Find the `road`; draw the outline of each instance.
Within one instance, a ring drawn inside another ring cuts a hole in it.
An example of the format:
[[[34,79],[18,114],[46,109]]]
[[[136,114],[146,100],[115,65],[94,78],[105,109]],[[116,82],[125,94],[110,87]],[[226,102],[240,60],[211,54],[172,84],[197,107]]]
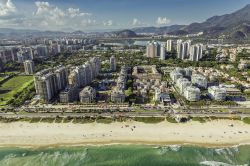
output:
[[[238,114],[222,113],[183,113],[167,113],[160,111],[155,111],[153,112],[120,112],[106,113],[108,112],[100,113],[0,113],[0,117],[9,118],[55,118],[59,116],[60,117],[99,117],[97,116],[106,117],[116,117],[120,116],[125,117],[157,117],[176,116],[180,115],[183,116],[202,117],[208,116],[212,116],[220,118],[228,117],[228,118],[237,116],[238,117],[244,118],[246,117],[250,117],[250,113],[242,113]]]

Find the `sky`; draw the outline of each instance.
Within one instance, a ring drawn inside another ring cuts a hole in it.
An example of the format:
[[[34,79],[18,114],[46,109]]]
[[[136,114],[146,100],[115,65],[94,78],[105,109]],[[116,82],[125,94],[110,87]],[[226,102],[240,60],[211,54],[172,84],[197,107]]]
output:
[[[231,13],[244,7],[245,5],[250,4],[250,0],[49,0],[45,1],[29,0],[0,0],[0,28],[30,29],[47,30],[70,31],[76,30],[89,31],[98,31],[120,29],[124,29],[138,27],[154,26],[156,27],[173,25],[177,24],[186,25],[195,22],[202,22],[211,17],[217,15],[221,15]]]

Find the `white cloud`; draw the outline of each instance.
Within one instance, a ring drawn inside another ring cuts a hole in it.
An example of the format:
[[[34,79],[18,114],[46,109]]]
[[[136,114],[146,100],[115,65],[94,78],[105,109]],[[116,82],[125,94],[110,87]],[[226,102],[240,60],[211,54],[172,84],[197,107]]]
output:
[[[89,13],[84,13],[79,11],[81,10],[78,8],[68,8],[68,10],[67,10],[70,17],[73,18],[79,16],[90,16],[93,14]]]
[[[161,25],[165,25],[170,23],[171,21],[171,20],[165,17],[158,17],[156,21],[156,24],[160,26]]]
[[[114,20],[104,20],[106,21],[99,20],[92,15],[92,13],[82,11],[80,8],[74,8],[70,7],[62,8],[52,4],[47,1],[38,1],[34,2],[35,8],[28,10],[24,8],[21,10],[17,10],[18,8],[12,1],[14,0],[0,0],[0,27],[4,27],[27,28],[31,28],[43,30],[50,30],[71,29],[80,30],[89,27],[107,27],[116,26],[118,25],[112,21]]]
[[[108,21],[103,21],[103,25],[106,26],[112,26],[113,25],[113,21],[111,20],[106,20]]]
[[[63,25],[65,22],[65,17],[66,15],[63,10],[62,10],[55,6],[49,4],[49,2],[44,2],[36,1],[35,4],[37,8],[36,12],[34,13],[34,17],[38,17],[36,18],[41,19],[41,22],[45,22],[45,20],[48,24]]]
[[[92,19],[86,19],[81,21],[81,26],[85,27],[94,26],[98,24],[96,20]]]
[[[134,18],[132,24],[134,26],[141,25],[141,22],[136,18]]]
[[[16,12],[16,7],[12,2],[11,0],[0,0],[0,16],[7,16],[12,13]]]
[[[132,23],[132,25],[130,22],[130,27],[131,25],[135,27],[144,26],[150,26],[150,24],[144,22],[136,18],[133,18]]]
[[[81,12],[79,8],[69,8],[66,10],[61,9],[56,6],[52,5],[48,2],[44,2],[38,1],[35,4],[37,8],[33,15],[34,17],[33,22],[38,22],[41,26],[48,27],[46,26],[57,28],[57,26],[66,26],[72,28],[78,28],[81,26],[89,26],[90,24],[94,24],[95,20],[90,20],[90,18],[86,18],[86,16],[91,16],[91,13],[89,13]]]

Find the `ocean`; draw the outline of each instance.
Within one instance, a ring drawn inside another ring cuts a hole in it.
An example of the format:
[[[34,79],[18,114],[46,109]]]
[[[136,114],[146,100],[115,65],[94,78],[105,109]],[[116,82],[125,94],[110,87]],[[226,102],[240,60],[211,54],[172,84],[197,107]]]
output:
[[[33,148],[0,148],[0,166],[169,166],[194,166],[198,165],[209,166],[231,166],[240,165],[245,166],[250,165],[250,146],[236,146],[225,148],[209,148],[194,146],[181,146],[177,145],[165,146],[129,145],[107,145],[103,146],[89,146],[69,147],[65,147]]]

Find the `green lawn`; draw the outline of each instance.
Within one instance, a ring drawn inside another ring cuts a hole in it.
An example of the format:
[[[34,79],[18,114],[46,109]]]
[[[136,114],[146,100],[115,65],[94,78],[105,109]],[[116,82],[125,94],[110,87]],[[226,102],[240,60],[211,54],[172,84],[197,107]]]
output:
[[[1,85],[0,86],[0,106],[6,105],[7,102],[13,98],[13,97],[16,93],[21,91],[28,85],[33,81],[33,76],[16,76]]]
[[[4,80],[4,77],[0,76],[0,81]]]
[[[4,80],[7,75],[6,75],[2,73],[0,73],[0,81]]]

